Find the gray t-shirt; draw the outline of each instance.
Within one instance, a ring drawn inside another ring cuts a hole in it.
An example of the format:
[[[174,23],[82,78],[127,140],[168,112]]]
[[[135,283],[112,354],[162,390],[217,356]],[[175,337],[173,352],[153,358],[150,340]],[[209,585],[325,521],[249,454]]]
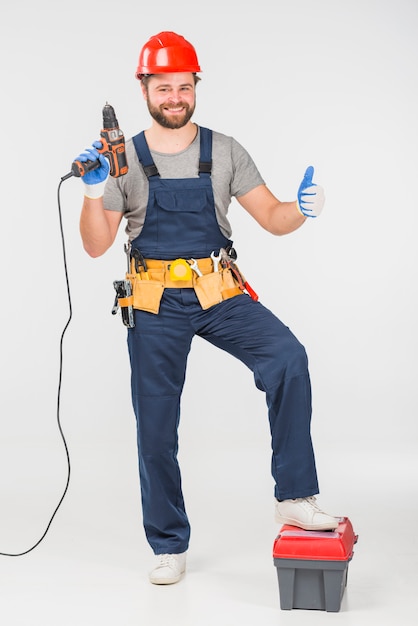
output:
[[[242,196],[264,182],[250,155],[234,138],[213,131],[212,162],[212,182],[217,220],[221,231],[228,239],[232,236],[231,227],[227,216],[231,198]],[[109,177],[104,193],[104,205],[107,210],[123,212],[127,221],[126,232],[130,242],[140,234],[144,223],[148,198],[148,181],[139,162],[132,139],[126,141],[126,154],[129,170],[127,174],[118,178]],[[198,177],[198,168],[200,148],[200,128],[195,139],[184,151],[173,154],[167,154],[151,151],[153,159],[162,178],[189,178]]]

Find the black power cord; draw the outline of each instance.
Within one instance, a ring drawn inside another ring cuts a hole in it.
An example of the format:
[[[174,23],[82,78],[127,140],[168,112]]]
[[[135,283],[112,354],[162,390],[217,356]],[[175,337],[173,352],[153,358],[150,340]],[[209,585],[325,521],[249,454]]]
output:
[[[16,557],[25,555],[34,550],[40,544],[47,534],[56,515],[67,493],[69,486],[71,471],[71,466],[69,452],[67,444],[61,424],[60,411],[61,395],[63,360],[63,342],[65,334],[72,318],[72,308],[70,288],[68,274],[65,245],[60,198],[60,190],[62,182],[68,178],[71,174],[61,178],[57,192],[59,220],[62,245],[65,276],[66,283],[69,309],[69,316],[61,335],[60,342],[59,373],[59,377],[57,397],[57,421],[58,427],[63,443],[65,450],[67,462],[67,477],[65,487],[62,495],[50,519],[44,532],[37,542],[33,546],[26,550],[18,553],[12,553],[0,552],[0,556]]]

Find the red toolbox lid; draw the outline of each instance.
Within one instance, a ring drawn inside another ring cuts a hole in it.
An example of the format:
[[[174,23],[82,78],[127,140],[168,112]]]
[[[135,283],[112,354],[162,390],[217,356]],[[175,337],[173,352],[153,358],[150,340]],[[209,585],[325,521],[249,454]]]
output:
[[[278,535],[275,540],[273,548],[273,558],[279,558],[313,560],[351,560],[353,553],[353,546],[358,541],[358,536],[354,534],[352,524],[348,518],[344,517],[340,519],[339,525],[335,531],[307,531],[291,525],[283,525]]]

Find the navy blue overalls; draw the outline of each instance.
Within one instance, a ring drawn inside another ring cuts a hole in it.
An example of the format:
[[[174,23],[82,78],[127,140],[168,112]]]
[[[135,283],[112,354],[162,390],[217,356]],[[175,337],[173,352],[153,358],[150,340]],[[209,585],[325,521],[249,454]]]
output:
[[[155,554],[184,552],[188,549],[190,528],[182,494],[180,470],[177,459],[181,393],[184,385],[187,358],[194,334],[200,336],[239,359],[253,371],[256,387],[265,392],[272,438],[272,474],[275,481],[275,496],[280,499],[304,497],[318,493],[318,485],[310,433],[311,395],[307,358],[304,348],[287,327],[260,303],[243,294],[224,301],[206,310],[201,309],[193,288],[165,288],[158,314],[135,310],[135,327],[128,330],[128,343],[131,366],[132,401],[137,423],[137,437],[143,518],[146,537]],[[147,258],[166,260],[181,258],[204,258],[230,243],[221,232],[216,218],[211,179],[212,132],[200,127],[200,177],[183,179],[161,179],[154,164],[143,133],[134,137],[134,145],[149,182],[149,197],[144,225],[140,235],[131,243]]]

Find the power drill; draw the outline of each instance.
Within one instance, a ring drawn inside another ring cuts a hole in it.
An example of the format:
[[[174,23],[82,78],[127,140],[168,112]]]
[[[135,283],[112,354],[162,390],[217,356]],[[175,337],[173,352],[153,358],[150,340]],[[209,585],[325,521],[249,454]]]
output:
[[[118,122],[113,107],[107,102],[103,109],[103,129],[100,134],[102,146],[98,151],[109,159],[110,165],[110,175],[115,178],[123,175],[128,172],[128,168],[125,151],[125,141],[123,133],[119,128]],[[100,161],[97,159],[93,161],[89,160],[82,162],[76,159],[72,164],[71,173],[73,176],[80,177],[100,166]]]

